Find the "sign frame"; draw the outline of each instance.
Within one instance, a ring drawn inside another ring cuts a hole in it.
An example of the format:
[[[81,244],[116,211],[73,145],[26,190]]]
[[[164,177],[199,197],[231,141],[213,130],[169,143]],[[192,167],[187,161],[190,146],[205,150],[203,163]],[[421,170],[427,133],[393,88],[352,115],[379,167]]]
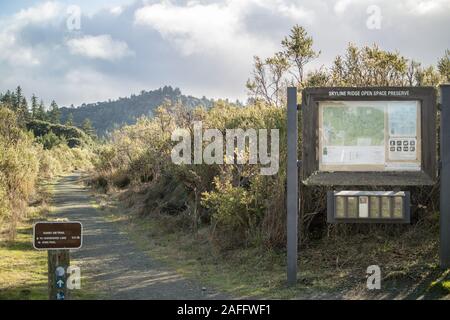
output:
[[[67,250],[71,249],[75,250],[80,249],[83,245],[83,226],[81,222],[77,221],[38,221],[33,224],[33,245],[34,249],[41,251],[60,250]],[[66,246],[60,247],[44,247],[42,248],[36,247],[36,226],[39,224],[79,224],[80,226],[80,245],[77,247]]]
[[[434,185],[436,178],[436,91],[434,87],[313,87],[302,90],[302,161],[301,180],[304,185],[325,185],[360,186],[365,185],[380,186],[385,185],[400,186],[423,185]],[[413,100],[420,101],[420,126],[421,148],[421,171],[319,171],[319,164],[319,103],[326,101],[411,101]]]

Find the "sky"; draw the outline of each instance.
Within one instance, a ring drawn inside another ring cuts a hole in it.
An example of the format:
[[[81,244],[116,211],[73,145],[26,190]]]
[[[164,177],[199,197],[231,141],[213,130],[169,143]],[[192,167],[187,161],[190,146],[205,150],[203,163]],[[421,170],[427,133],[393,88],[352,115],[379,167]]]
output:
[[[60,106],[74,105],[114,99],[167,85],[180,88],[183,93],[200,97],[238,99],[245,101],[247,96],[245,84],[251,73],[254,55],[267,58],[281,49],[280,42],[294,24],[302,25],[314,39],[314,48],[321,51],[319,58],[307,65],[307,71],[329,66],[336,55],[345,53],[345,49],[350,42],[360,46],[376,43],[384,50],[397,50],[403,55],[421,62],[425,65],[435,64],[450,45],[450,0],[216,0],[210,1],[78,0],[41,1],[28,0],[0,0],[0,93],[20,85],[28,96],[34,93],[48,103],[54,98]]]

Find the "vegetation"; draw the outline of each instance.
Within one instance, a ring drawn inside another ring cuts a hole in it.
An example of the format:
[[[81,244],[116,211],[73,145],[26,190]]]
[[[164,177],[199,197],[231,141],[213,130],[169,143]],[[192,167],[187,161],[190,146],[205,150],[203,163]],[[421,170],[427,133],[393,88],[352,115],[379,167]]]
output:
[[[43,118],[51,120],[53,119],[40,112],[41,107],[37,105],[37,98],[34,94],[31,99],[31,112],[29,109],[20,87],[13,93],[9,92],[0,96],[0,154],[0,236],[13,241],[16,235],[18,227],[23,220],[27,218],[28,211],[28,203],[34,199],[37,195],[36,187],[39,181],[50,178],[73,169],[89,167],[91,162],[93,141],[88,135],[79,129],[39,120]],[[57,113],[57,104],[52,102],[52,108],[53,114]]]
[[[259,166],[217,164],[209,165],[178,166],[173,164],[170,157],[171,150],[174,144],[170,139],[172,131],[178,126],[191,127],[194,120],[202,120],[204,128],[216,128],[223,132],[228,128],[281,128],[280,136],[284,137],[285,118],[283,109],[258,103],[244,108],[231,105],[223,101],[218,101],[209,111],[202,108],[188,109],[180,105],[160,107],[153,119],[141,118],[136,125],[123,127],[112,134],[112,143],[100,148],[96,171],[99,175],[95,181],[98,185],[107,189],[111,187],[122,188],[130,184],[143,186],[148,189],[148,196],[140,213],[143,216],[153,216],[159,214],[174,218],[177,224],[195,232],[204,224],[210,225],[213,236],[221,246],[248,244],[257,237],[262,237],[261,228],[266,230],[263,241],[270,245],[281,244],[283,236],[277,239],[280,230],[284,229],[283,220],[283,212],[278,209],[284,205],[284,173],[274,176],[259,176]],[[283,148],[280,153],[286,153]]]
[[[82,129],[72,126],[57,124],[39,120],[32,120],[26,123],[26,128],[33,133],[44,146],[47,149],[51,149],[51,147],[61,144],[67,144],[70,148],[93,145],[93,142],[91,136],[92,132],[89,128],[85,127]]]
[[[184,242],[182,249],[196,257],[209,256],[203,260],[216,265],[213,269],[227,268],[229,261],[250,279],[232,278],[233,287],[242,282],[243,294],[257,295],[251,287],[250,275],[255,273],[253,266],[242,262],[251,255],[250,262],[263,271],[251,279],[270,283],[269,288],[280,284],[285,242],[286,134],[285,88],[292,85],[300,89],[311,86],[434,86],[449,80],[450,67],[448,50],[435,66],[424,66],[395,52],[384,51],[375,45],[360,48],[350,43],[345,53],[336,57],[331,66],[305,73],[305,66],[321,54],[314,47],[314,41],[301,26],[294,26],[289,35],[281,41],[282,50],[265,59],[255,56],[253,73],[247,83],[250,98],[246,106],[221,100],[215,101],[184,96],[179,90],[168,87],[117,100],[86,105],[76,108],[60,108],[53,100],[48,111],[33,93],[29,106],[20,87],[0,95],[0,214],[0,229],[10,240],[14,239],[20,226],[27,218],[27,205],[35,195],[38,182],[69,170],[94,166],[92,185],[108,193],[120,191],[121,197],[140,222],[142,232],[180,239]],[[407,275],[421,263],[426,263],[430,274],[437,276],[433,263],[436,259],[436,212],[438,197],[438,187],[412,188],[412,225],[405,226],[351,225],[328,226],[325,222],[325,188],[303,186],[300,223],[304,264],[310,273],[305,283],[318,281],[313,272],[319,270],[339,283],[339,276],[353,274],[355,264],[367,258],[386,264],[392,278],[402,272]],[[176,127],[192,130],[195,121],[202,121],[204,129],[212,128],[224,133],[228,128],[280,129],[279,172],[272,176],[259,175],[261,165],[235,164],[214,164],[174,165],[171,160],[171,151],[174,145],[171,136]],[[398,268],[396,245],[407,248],[404,268]],[[97,137],[108,134],[109,140],[102,144],[98,142]],[[275,297],[291,296],[286,291]],[[442,281],[442,288],[448,288],[448,283]],[[324,264],[320,267],[313,261],[320,261]],[[329,248],[323,256],[323,248]],[[332,270],[342,272],[333,275]]]
[[[190,96],[183,95],[179,89],[167,86],[153,91],[141,91],[140,94],[108,101],[84,104],[76,108],[72,108],[64,107],[60,109],[61,113],[61,122],[66,122],[71,115],[74,124],[81,126],[85,119],[90,119],[92,125],[95,129],[97,135],[104,136],[116,129],[124,125],[134,124],[139,117],[143,116],[147,116],[151,117],[157,107],[165,103],[165,101],[172,103],[178,102],[188,107],[195,107],[200,105],[206,108],[210,107],[213,101],[204,97],[200,99]]]
[[[448,272],[442,272],[437,263],[438,229],[438,215],[424,215],[413,227],[398,225],[390,230],[381,228],[366,228],[365,232],[357,232],[343,228],[337,232],[331,232],[329,236],[309,242],[301,247],[299,258],[300,273],[298,283],[291,287],[286,287],[286,258],[283,250],[253,246],[222,250],[210,241],[210,233],[208,227],[201,228],[194,238],[191,233],[182,230],[169,219],[162,217],[143,218],[135,214],[135,208],[129,207],[131,203],[140,203],[146,195],[135,192],[123,201],[124,194],[119,193],[113,199],[108,195],[98,195],[98,203],[112,221],[116,221],[136,242],[140,248],[146,252],[154,259],[158,259],[171,266],[184,276],[200,280],[208,287],[229,294],[233,297],[255,298],[346,299],[436,299],[449,297],[448,287],[449,277]],[[372,264],[378,264],[382,269],[382,290],[366,291],[366,267]]]
[[[350,43],[344,56],[336,56],[332,66],[304,74],[304,66],[321,53],[313,49],[314,45],[312,39],[301,26],[295,26],[281,43],[284,50],[265,60],[255,56],[255,71],[247,84],[251,97],[247,106],[241,107],[222,101],[215,102],[211,108],[188,108],[179,103],[167,103],[155,110],[153,118],[142,117],[135,125],[126,126],[113,132],[111,141],[100,148],[96,166],[98,175],[94,182],[106,190],[130,187],[141,188],[146,197],[143,203],[138,203],[140,215],[160,218],[182,230],[192,232],[195,236],[201,228],[209,228],[209,240],[221,250],[244,247],[283,248],[285,243],[285,194],[286,122],[283,102],[286,86],[294,85],[301,89],[306,86],[328,85],[333,86],[377,86],[436,85],[445,80],[446,68],[444,58],[439,61],[439,68],[425,67],[394,52],[385,51],[376,46],[358,48]],[[173,165],[169,155],[174,144],[170,138],[174,129],[180,127],[192,130],[194,121],[202,121],[204,129],[215,128],[224,133],[226,128],[278,128],[280,132],[280,170],[276,176],[260,176],[258,165],[223,164],[203,165]],[[307,245],[309,239],[320,239],[332,232],[343,232],[325,224],[325,188],[304,186],[301,212],[302,244]],[[438,188],[413,188],[413,219],[417,219],[425,208],[429,208],[428,213],[433,215],[437,196]],[[368,232],[363,227],[352,228],[357,232]],[[381,226],[372,226],[375,231]]]

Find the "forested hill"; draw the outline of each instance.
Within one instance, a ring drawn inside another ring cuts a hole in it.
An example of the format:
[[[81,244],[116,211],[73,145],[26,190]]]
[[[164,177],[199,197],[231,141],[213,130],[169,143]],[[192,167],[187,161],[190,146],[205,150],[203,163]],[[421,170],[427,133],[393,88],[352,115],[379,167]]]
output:
[[[211,107],[214,101],[204,97],[200,99],[195,97],[183,95],[179,89],[166,86],[165,87],[150,91],[143,91],[138,95],[134,95],[116,100],[111,100],[103,102],[84,104],[76,108],[70,107],[65,107],[61,108],[61,122],[65,123],[72,113],[74,124],[81,125],[85,119],[90,119],[99,136],[103,136],[115,128],[128,124],[134,124],[139,117],[143,115],[152,116],[154,109],[161,105],[166,101],[175,102],[179,102],[188,107],[193,107],[200,106]]]

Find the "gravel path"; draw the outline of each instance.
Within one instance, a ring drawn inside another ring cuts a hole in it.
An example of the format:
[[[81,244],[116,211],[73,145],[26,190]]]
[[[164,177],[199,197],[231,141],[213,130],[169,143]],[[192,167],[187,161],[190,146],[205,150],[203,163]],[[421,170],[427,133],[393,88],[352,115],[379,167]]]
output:
[[[89,190],[79,183],[82,174],[74,173],[72,175],[61,178],[54,188],[53,206],[59,217],[82,222],[84,231],[83,245],[81,249],[72,252],[71,257],[81,269],[82,281],[89,281],[88,288],[94,287],[100,298],[112,299],[225,299],[229,297],[209,290],[204,290],[201,284],[184,278],[159,262],[153,260],[146,254],[140,250],[124,232],[119,230],[117,222],[111,222],[106,219],[104,212],[95,208],[92,204],[94,199],[90,194]]]

